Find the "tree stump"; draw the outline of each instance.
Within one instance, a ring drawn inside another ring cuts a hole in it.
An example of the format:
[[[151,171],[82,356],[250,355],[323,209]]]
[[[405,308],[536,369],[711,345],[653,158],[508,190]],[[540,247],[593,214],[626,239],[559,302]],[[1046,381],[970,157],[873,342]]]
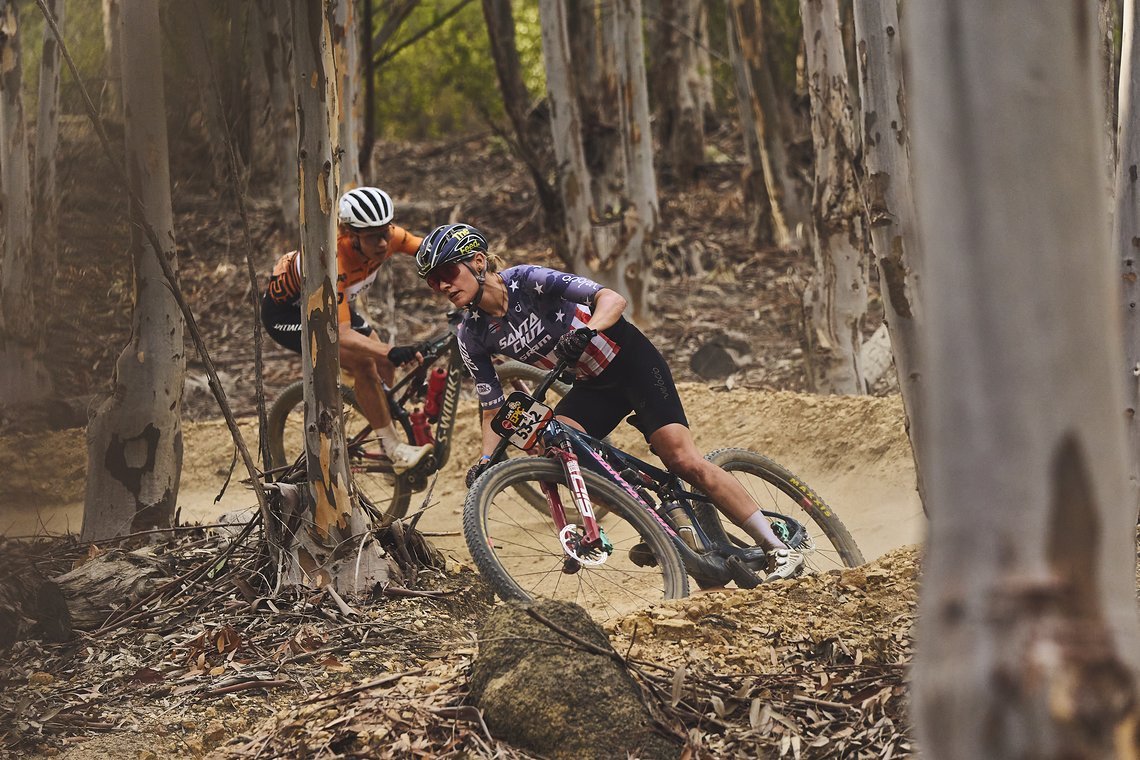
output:
[[[532,605],[509,603],[493,611],[480,635],[479,652],[473,664],[470,687],[473,701],[483,711],[488,728],[497,736],[512,745],[551,758],[610,760],[617,757],[674,758],[680,754],[680,743],[654,727],[654,720],[642,699],[641,690],[621,664],[609,656],[583,650],[581,645],[528,614],[528,607],[559,628],[605,652],[614,652],[607,636],[578,605],[543,600]]]

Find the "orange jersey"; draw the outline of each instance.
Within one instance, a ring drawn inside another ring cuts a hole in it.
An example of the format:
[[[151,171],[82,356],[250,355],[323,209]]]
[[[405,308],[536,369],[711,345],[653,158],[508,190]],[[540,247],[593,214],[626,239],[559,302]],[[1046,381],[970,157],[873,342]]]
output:
[[[350,322],[349,304],[357,294],[373,282],[380,267],[392,254],[397,252],[414,255],[423,239],[400,227],[392,224],[386,258],[376,260],[364,257],[355,247],[352,235],[337,235],[337,288],[338,320],[343,323]],[[299,251],[292,251],[279,258],[274,267],[267,290],[269,297],[280,304],[298,304],[301,294],[301,263]]]

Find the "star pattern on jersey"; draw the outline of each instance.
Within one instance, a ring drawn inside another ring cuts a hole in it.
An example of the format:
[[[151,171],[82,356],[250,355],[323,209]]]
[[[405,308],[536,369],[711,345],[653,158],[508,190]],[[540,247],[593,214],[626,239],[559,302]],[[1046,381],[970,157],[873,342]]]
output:
[[[508,288],[512,291],[517,291],[519,286],[518,281],[516,280],[512,280]]]
[[[473,311],[471,312],[473,321],[477,321],[480,319],[480,315],[478,311]]]
[[[563,311],[559,309],[553,316],[560,322],[565,321],[565,315]]]

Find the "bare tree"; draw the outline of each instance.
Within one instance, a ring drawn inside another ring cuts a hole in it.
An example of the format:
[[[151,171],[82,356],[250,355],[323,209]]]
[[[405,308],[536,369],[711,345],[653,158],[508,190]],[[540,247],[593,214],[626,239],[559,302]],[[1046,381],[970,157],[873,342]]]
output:
[[[590,27],[579,31],[579,36],[595,35],[598,42],[598,80],[591,113],[608,114],[608,126],[599,131],[599,122],[584,117],[579,88],[581,72],[591,70],[591,63],[572,59],[567,6],[564,0],[540,0],[540,10],[553,138],[572,270],[589,275],[628,298],[633,319],[647,319],[649,289],[652,281],[651,244],[659,215],[650,126],[639,0],[621,0],[603,5],[593,23],[576,4],[575,23]],[[575,44],[580,47],[583,41],[576,35]]]
[[[811,100],[814,161],[811,244],[815,265],[804,294],[805,352],[809,383],[816,392],[860,394],[866,392],[860,357],[867,303],[866,257],[862,255],[861,205],[854,164],[858,149],[852,123],[853,115],[842,36],[841,19],[837,0],[800,0],[806,47],[807,84]]]
[[[766,226],[770,225],[771,238],[781,248],[800,247],[803,243],[803,235],[810,221],[808,210],[801,196],[800,184],[794,177],[786,145],[788,131],[783,120],[771,64],[763,8],[760,0],[730,0],[727,4],[727,37],[748,164],[743,180],[745,203],[749,213],[750,235],[757,242],[763,237]]]
[[[120,20],[122,0],[102,0],[102,14],[104,45],[104,68],[105,78],[101,104],[104,117],[116,121],[121,121],[123,115],[121,90],[122,86]]]
[[[296,112],[292,72],[293,64],[291,16],[288,8],[273,0],[257,0],[257,10],[259,21],[258,27],[263,37],[261,45],[263,67],[267,83],[267,102],[261,107],[262,117],[258,123],[262,125],[266,139],[271,145],[273,179],[271,185],[287,238],[296,238],[300,210],[296,174],[297,159]]]
[[[334,205],[338,197],[334,145],[337,110],[330,13],[323,0],[292,0],[299,139],[298,146],[301,208],[302,302],[305,306],[302,336],[302,356],[305,397],[305,445],[309,484],[302,498],[284,518],[290,532],[289,562],[282,575],[283,582],[357,590],[369,590],[373,583],[387,579],[388,566],[378,545],[371,538],[369,520],[351,497],[340,400],[337,331]]]
[[[555,242],[556,254],[564,261],[570,260],[565,247],[565,230],[557,190],[547,177],[554,175],[552,152],[533,128],[529,115],[531,108],[531,97],[523,80],[521,63],[516,42],[514,19],[510,0],[483,0],[482,7],[503,103],[514,132],[514,149],[529,171],[543,215],[546,229]]]
[[[1122,398],[1118,287],[1107,238],[1107,202],[1103,178],[1103,108],[1095,0],[1058,4],[1024,0],[962,0],[954,3],[916,3],[907,8],[904,39],[922,40],[923,55],[911,58],[909,88],[918,211],[923,243],[924,321],[927,415],[921,432],[930,455],[925,476],[931,519],[918,621],[912,711],[925,758],[1135,757],[1140,708],[1136,678],[1140,649],[1135,597],[1136,510],[1126,491],[1126,441],[1117,399]]]
[[[700,55],[702,11],[702,0],[660,0],[662,23],[658,33],[659,41],[654,93],[657,101],[657,132],[666,162],[671,167],[674,178],[682,186],[691,184],[697,179],[704,156],[703,80]]]
[[[131,253],[134,266],[134,303],[131,338],[116,362],[112,394],[100,407],[87,428],[88,466],[83,527],[83,540],[96,540],[129,532],[171,526],[177,502],[182,462],[181,404],[185,366],[183,316],[168,286],[157,256],[165,256],[173,268],[175,256],[160,36],[154,33],[159,24],[157,0],[122,0],[120,15],[124,79],[122,91],[126,133],[127,176],[134,196],[142,201],[142,206],[132,203]],[[156,253],[142,230],[145,224],[154,230],[166,249]]]
[[[40,278],[42,282],[51,282],[54,278],[57,253],[57,232],[59,213],[59,196],[56,181],[57,157],[59,142],[59,117],[61,66],[61,56],[57,41],[49,26],[45,24],[43,37],[38,94],[35,152],[35,205],[37,224],[36,236],[41,243],[39,254]],[[65,0],[45,0],[45,8],[54,17],[61,32],[65,27]]]
[[[922,409],[920,345],[918,334],[921,306],[918,269],[920,254],[918,249],[916,212],[911,180],[898,10],[896,0],[861,0],[854,4],[854,23],[864,129],[862,133],[865,176],[862,187],[879,276],[879,284],[897,377],[907,417],[907,426],[920,477],[924,455],[920,439],[912,433],[921,427]]]
[[[50,377],[43,363],[44,320],[37,311],[45,295],[43,284],[37,281],[37,252],[33,244],[33,195],[28,138],[21,91],[22,82],[20,24],[16,0],[0,0],[0,174],[0,277],[0,387],[4,388],[2,405],[16,410],[25,404],[45,399],[51,390]]]
[[[363,102],[357,82],[361,79],[360,37],[357,27],[357,17],[353,0],[335,0],[335,21],[332,28],[334,56],[336,68],[337,100],[338,109],[337,122],[339,157],[339,185],[346,189],[361,185],[360,153],[362,106]]]
[[[1123,304],[1124,396],[1124,415],[1129,443],[1129,479],[1133,504],[1140,510],[1140,374],[1140,261],[1140,177],[1140,129],[1138,103],[1140,96],[1140,24],[1136,11],[1136,0],[1124,0],[1120,93],[1119,165],[1117,171],[1114,222],[1114,240],[1120,268]]]

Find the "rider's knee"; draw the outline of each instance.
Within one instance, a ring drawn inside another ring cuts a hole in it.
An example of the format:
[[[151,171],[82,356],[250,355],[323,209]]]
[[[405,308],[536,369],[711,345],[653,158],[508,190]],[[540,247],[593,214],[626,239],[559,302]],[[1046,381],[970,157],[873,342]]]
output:
[[[694,449],[677,451],[662,457],[669,470],[688,482],[696,484],[703,483],[710,476],[709,468],[713,466]]]

